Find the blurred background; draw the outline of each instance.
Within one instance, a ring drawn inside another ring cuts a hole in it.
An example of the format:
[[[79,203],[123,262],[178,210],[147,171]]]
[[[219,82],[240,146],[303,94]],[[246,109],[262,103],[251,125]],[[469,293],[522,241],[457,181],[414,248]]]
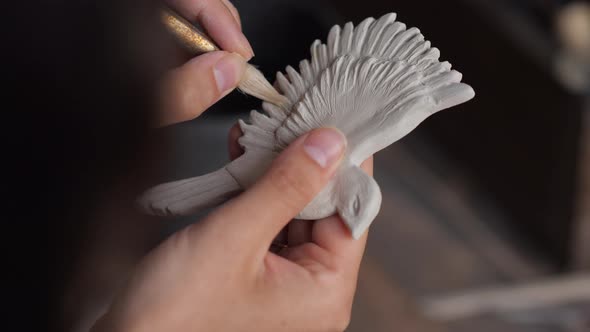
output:
[[[372,227],[349,331],[490,331],[523,332],[528,331],[569,332],[590,331],[590,3],[586,1],[544,0],[449,0],[445,1],[405,0],[232,0],[240,11],[246,36],[250,39],[257,56],[252,61],[272,80],[276,72],[309,56],[309,47],[315,39],[325,39],[332,25],[397,12],[399,21],[418,28],[464,76],[464,81],[473,86],[477,95],[473,101],[432,117],[407,137],[377,155],[375,175],[383,193],[382,211]],[[71,292],[70,310],[81,331],[93,320],[144,250],[195,218],[173,221],[151,220],[126,227],[105,223],[93,232],[97,249],[89,249]],[[158,182],[199,175],[216,169],[227,162],[226,133],[238,118],[245,118],[251,109],[259,109],[259,101],[234,92],[200,119],[166,128],[156,134],[173,140],[176,149],[161,158],[168,171]]]

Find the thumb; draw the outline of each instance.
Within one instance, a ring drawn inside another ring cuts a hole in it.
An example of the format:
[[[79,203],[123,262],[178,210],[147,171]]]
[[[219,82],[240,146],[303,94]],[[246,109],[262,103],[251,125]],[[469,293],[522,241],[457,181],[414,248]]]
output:
[[[274,238],[297,214],[304,209],[325,186],[336,171],[344,153],[346,145],[346,138],[336,129],[325,128],[315,130],[299,138],[286,149],[272,164],[269,170],[255,185],[238,197],[214,212],[211,216],[213,224],[221,228],[226,236],[235,235],[234,240],[243,242],[246,247],[266,250]]]
[[[162,126],[193,119],[197,117],[213,104],[237,87],[246,69],[246,60],[238,54],[220,51],[205,54],[194,58],[182,66],[171,71],[163,80],[161,91],[161,98],[162,110],[157,124]]]

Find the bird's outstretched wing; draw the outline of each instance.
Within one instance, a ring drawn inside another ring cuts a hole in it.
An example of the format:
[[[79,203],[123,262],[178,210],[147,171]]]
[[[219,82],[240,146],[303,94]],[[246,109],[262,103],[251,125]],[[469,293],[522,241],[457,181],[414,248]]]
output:
[[[424,68],[403,60],[381,60],[369,57],[358,58],[350,56],[341,56],[321,75],[317,83],[309,90],[276,132],[276,138],[280,146],[286,146],[301,135],[315,128],[328,126],[340,129],[348,139],[348,153],[354,163],[358,165],[368,157],[407,135],[429,116],[438,111],[466,102],[474,96],[473,88],[461,82],[462,74],[452,69],[448,62],[435,62]]]
[[[329,103],[355,87],[354,83],[358,76],[354,69],[342,65],[356,63],[366,70],[374,64],[362,67],[361,59],[370,59],[405,64],[407,74],[421,73],[425,76],[431,76],[442,68],[447,72],[451,72],[449,64],[439,62],[440,52],[427,41],[417,28],[407,29],[406,25],[396,20],[396,14],[390,13],[378,19],[368,18],[355,27],[351,22],[342,27],[336,26],[331,29],[326,43],[316,40],[311,47],[311,60],[302,60],[298,71],[290,66],[286,68],[286,74],[277,73],[277,86],[290,102],[286,109],[267,103],[262,104],[267,115],[252,111],[249,124],[242,121],[240,124],[244,135],[239,141],[246,150],[270,149],[278,153],[296,138],[315,127],[329,125],[330,119],[320,118],[327,115],[312,107]],[[353,93],[349,93],[349,97],[353,97],[357,99],[348,105],[359,105],[358,111],[362,111],[360,101],[367,101],[356,97]],[[338,86],[328,84],[340,73]],[[384,77],[373,76],[363,78],[375,78],[374,82],[383,82]],[[334,69],[343,70],[350,69],[350,72],[335,73]],[[333,89],[331,94],[322,95],[327,88]],[[361,128],[359,123],[353,123],[354,119],[350,117],[349,122]],[[345,58],[338,66],[334,65],[338,60]],[[471,89],[464,85],[465,91]],[[367,86],[374,87],[376,83]],[[381,72],[380,76],[388,73]],[[323,83],[324,89],[320,91]]]

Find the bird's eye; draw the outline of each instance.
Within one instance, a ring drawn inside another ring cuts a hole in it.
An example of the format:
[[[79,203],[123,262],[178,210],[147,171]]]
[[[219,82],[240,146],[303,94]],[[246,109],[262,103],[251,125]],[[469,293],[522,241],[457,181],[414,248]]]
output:
[[[355,198],[353,204],[353,211],[354,215],[358,216],[360,213],[360,205],[361,205],[360,201],[360,197],[359,195],[355,195]]]

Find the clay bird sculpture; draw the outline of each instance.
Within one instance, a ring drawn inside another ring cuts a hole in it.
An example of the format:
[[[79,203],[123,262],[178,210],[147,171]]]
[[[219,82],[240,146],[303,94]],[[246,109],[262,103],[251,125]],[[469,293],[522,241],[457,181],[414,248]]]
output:
[[[251,112],[249,123],[239,122],[244,135],[238,141],[245,150],[244,155],[217,171],[206,175],[160,185],[146,192],[139,200],[145,211],[158,215],[191,215],[203,209],[220,204],[253,184],[268,168],[273,159],[295,139],[315,128],[336,127],[346,136],[348,143],[346,154],[336,175],[325,188],[296,218],[314,220],[338,213],[356,239],[362,235],[377,215],[381,204],[381,192],[375,180],[363,172],[359,166],[367,158],[397,141],[415,129],[421,122],[434,113],[468,101],[474,97],[473,88],[461,82],[463,76],[448,63],[439,61],[440,52],[415,28],[407,29],[405,24],[396,21],[396,15],[392,13],[378,19],[368,18],[356,27],[351,23],[331,28],[326,45],[317,40],[311,47],[311,60],[302,60],[298,71],[291,67],[286,67],[286,75],[277,73],[277,87],[289,101],[283,108],[264,102],[265,115],[256,111]]]

